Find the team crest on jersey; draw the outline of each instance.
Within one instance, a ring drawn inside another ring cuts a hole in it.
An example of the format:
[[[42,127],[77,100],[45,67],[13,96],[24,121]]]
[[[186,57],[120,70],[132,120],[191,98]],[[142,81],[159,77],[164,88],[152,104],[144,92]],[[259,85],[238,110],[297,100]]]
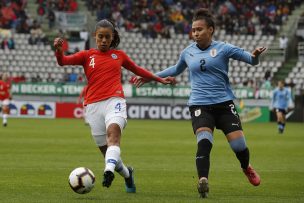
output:
[[[117,59],[119,57],[115,54],[111,54],[111,56],[113,59]]]
[[[211,57],[215,57],[217,54],[217,50],[215,49],[211,49],[210,51],[210,55]]]
[[[194,113],[195,117],[199,117],[197,116],[201,115],[201,109],[197,109],[197,111],[196,109]]]

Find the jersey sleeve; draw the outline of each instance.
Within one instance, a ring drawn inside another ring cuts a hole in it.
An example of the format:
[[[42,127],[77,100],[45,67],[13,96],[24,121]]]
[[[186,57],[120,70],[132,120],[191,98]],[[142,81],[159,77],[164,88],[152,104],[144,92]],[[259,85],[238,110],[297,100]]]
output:
[[[182,73],[187,67],[187,65],[185,61],[185,51],[183,51],[180,55],[178,62],[173,66],[167,68],[160,72],[156,73],[157,76],[158,74],[158,76],[163,78],[165,77],[172,76],[176,76]]]
[[[160,82],[162,82],[162,78],[161,78],[157,76],[145,69],[139,66],[133,61],[123,52],[121,51],[123,59],[122,67],[123,65],[123,67],[137,75],[150,80],[154,80]]]
[[[57,62],[60,66],[69,65],[83,65],[85,62],[86,55],[86,51],[81,51],[74,54],[66,56],[63,53],[55,52],[55,57],[56,55]]]
[[[259,61],[258,57],[252,57],[251,53],[248,52],[241,48],[228,43],[226,43],[225,46],[225,55],[229,58],[231,58],[237,60],[242,61],[249,64],[253,65],[257,65],[259,62]]]

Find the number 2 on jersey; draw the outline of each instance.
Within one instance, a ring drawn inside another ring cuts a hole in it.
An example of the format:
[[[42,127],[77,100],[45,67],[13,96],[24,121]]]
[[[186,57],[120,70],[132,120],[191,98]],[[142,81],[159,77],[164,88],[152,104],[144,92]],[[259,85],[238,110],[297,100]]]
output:
[[[201,71],[206,71],[206,67],[204,66],[206,62],[205,59],[201,59],[200,62],[200,67]]]
[[[237,115],[237,110],[236,112],[234,104],[229,104],[230,108],[231,108],[231,112],[235,115]]]

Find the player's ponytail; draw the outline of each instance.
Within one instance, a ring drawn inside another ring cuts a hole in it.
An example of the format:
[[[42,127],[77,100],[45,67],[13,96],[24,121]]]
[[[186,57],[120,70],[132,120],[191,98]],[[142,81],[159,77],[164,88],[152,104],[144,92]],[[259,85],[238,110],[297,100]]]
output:
[[[101,20],[96,24],[95,29],[95,33],[97,30],[98,29],[102,27],[104,28],[105,27],[112,29],[113,33],[113,41],[111,43],[110,48],[117,48],[119,45],[120,41],[120,37],[116,27],[114,23],[114,22],[111,21],[106,19],[102,19],[104,20]]]
[[[206,20],[204,21],[206,22],[208,27],[212,27],[214,31],[215,29],[215,21],[213,16],[209,11],[209,10],[205,8],[201,8],[197,10],[196,10],[193,17],[192,21],[202,20]]]

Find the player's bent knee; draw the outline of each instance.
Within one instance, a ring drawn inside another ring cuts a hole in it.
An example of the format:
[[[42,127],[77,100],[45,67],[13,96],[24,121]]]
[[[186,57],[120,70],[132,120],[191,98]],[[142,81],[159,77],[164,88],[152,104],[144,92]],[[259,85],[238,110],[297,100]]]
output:
[[[213,136],[210,132],[206,131],[202,131],[198,133],[197,134],[197,153],[197,157],[209,157],[210,152],[211,152],[213,140]]]
[[[10,112],[9,108],[5,108],[7,109],[3,109],[3,114],[9,114]]]
[[[213,131],[213,130],[207,127],[201,127],[196,130],[196,134],[197,134],[203,131],[207,131],[211,133],[212,135]]]
[[[233,140],[229,141],[230,146],[234,152],[239,152],[245,150],[247,147],[246,143],[245,138],[246,137],[243,136],[239,137]]]
[[[197,138],[197,142],[198,144],[201,140],[205,139],[209,140],[210,143],[213,144],[213,136],[211,132],[207,131],[201,131],[196,134]]]
[[[107,120],[106,123],[106,129],[108,130],[111,124],[116,124],[119,126],[121,133],[122,131],[125,127],[127,123],[126,119],[122,117],[118,117],[120,116],[116,117],[113,117]]]

